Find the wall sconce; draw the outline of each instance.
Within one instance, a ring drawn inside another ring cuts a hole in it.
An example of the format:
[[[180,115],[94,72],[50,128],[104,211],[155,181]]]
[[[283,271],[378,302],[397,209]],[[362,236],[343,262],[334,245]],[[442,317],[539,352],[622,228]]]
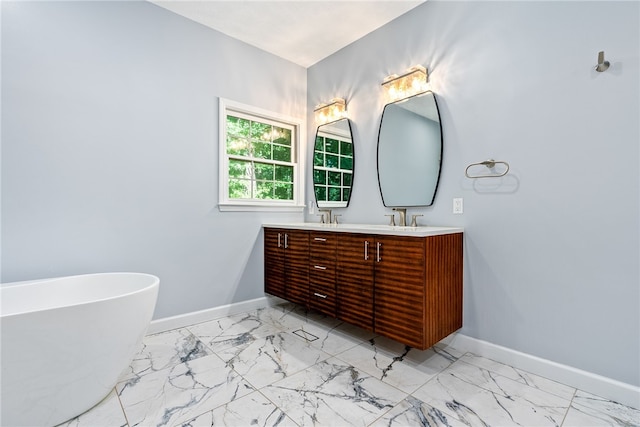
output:
[[[334,98],[329,102],[325,104],[321,104],[315,107],[314,112],[316,125],[320,125],[328,123],[342,119],[347,117],[346,104],[345,100],[341,98]]]
[[[402,75],[393,74],[385,78],[382,85],[386,92],[388,102],[390,103],[422,93],[428,90],[428,74],[426,68],[420,65],[416,65],[406,70]]]

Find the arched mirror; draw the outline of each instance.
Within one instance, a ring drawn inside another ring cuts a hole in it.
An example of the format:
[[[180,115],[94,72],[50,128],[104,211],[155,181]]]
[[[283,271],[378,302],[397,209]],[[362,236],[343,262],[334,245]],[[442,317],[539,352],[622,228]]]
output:
[[[318,207],[346,207],[349,203],[353,180],[354,156],[353,141],[350,122],[347,118],[318,126],[314,145],[313,166],[313,179],[316,202]]]
[[[379,186],[384,206],[395,207],[430,206],[434,200],[440,176],[443,140],[438,109],[434,93],[428,92],[386,105],[383,112],[378,139],[377,161]]]

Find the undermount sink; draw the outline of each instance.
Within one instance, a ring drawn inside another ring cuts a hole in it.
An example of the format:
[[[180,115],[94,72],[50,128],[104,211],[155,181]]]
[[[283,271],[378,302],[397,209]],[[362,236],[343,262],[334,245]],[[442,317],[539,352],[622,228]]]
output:
[[[315,223],[271,223],[269,224],[263,224],[263,227],[292,229],[309,230],[326,231],[343,232],[392,235],[421,237],[433,235],[450,234],[463,232],[463,228],[459,227],[420,226],[415,227],[407,226],[396,226],[377,224],[355,224],[343,223],[337,224]]]

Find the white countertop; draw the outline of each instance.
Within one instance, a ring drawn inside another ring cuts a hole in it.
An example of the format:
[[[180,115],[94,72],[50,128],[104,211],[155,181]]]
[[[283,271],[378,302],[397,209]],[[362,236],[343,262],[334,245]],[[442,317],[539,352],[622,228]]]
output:
[[[369,234],[420,237],[449,234],[461,233],[465,230],[460,227],[420,226],[416,227],[404,226],[397,226],[370,224],[334,224],[308,223],[273,223],[263,224],[263,228],[275,228],[305,230],[313,231],[342,232]]]

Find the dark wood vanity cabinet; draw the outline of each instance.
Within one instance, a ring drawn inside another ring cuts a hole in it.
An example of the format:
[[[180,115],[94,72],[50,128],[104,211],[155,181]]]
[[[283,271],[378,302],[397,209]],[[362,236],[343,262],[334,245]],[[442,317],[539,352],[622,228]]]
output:
[[[302,305],[307,306],[307,301],[309,285],[309,232],[298,230],[265,228],[264,233],[265,275],[265,292]]]
[[[463,236],[461,232],[422,237],[366,234],[345,232],[306,232],[265,228],[265,291],[284,298],[304,305],[423,351],[462,327]],[[289,233],[287,244],[290,249],[292,233],[307,233],[306,256],[299,237],[296,255],[290,257],[285,248],[284,264],[278,264],[283,257],[270,254],[271,248],[282,249],[273,233]],[[308,300],[302,294],[302,288],[307,290]],[[302,270],[306,262],[307,279]]]

